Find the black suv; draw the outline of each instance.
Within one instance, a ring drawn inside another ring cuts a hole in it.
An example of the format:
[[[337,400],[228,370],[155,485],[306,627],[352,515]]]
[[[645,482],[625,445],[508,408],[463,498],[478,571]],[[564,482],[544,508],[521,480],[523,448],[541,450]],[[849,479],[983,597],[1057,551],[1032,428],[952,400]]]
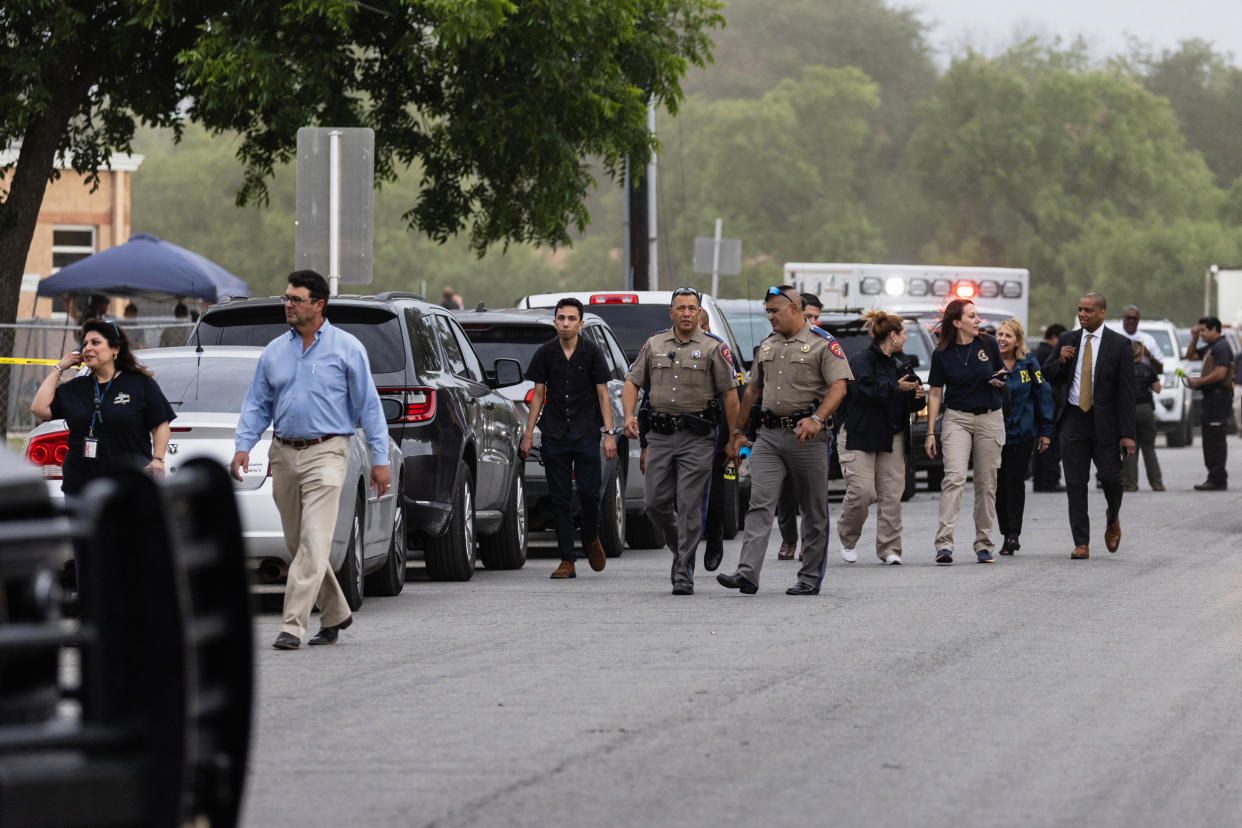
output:
[[[524,367],[529,365],[532,356],[541,345],[556,338],[553,310],[545,308],[529,309],[487,310],[482,308],[472,311],[454,311],[455,315],[483,360],[506,356],[517,358]],[[616,437],[618,460],[602,460],[601,490],[602,497],[600,540],[609,558],[621,555],[626,543],[627,512],[640,517],[645,509],[642,495],[639,451],[632,451],[624,434]],[[607,322],[597,315],[587,312],[580,336],[594,343],[603,353],[611,377],[607,383],[612,404],[614,427],[623,425],[622,391],[628,366],[623,352]],[[541,459],[533,455],[526,463],[528,519],[532,530],[547,530],[554,526],[554,515]],[[504,390],[504,395],[510,399],[524,422],[528,415],[534,384],[528,380]],[[637,482],[636,495],[627,495],[627,480]],[[542,443],[537,427],[532,444],[538,448]],[[575,497],[572,508],[577,512],[578,505]]]
[[[403,460],[401,479],[392,481],[405,514],[406,550],[420,550],[431,580],[467,580],[472,576],[477,556],[488,568],[515,569],[525,565],[527,547],[523,466],[518,450],[522,427],[512,404],[496,390],[522,381],[522,366],[514,359],[498,359],[487,372],[460,326],[449,312],[413,293],[387,292],[372,296],[343,295],[330,298],[324,313],[330,322],[356,336],[365,347],[393,440],[402,448]],[[191,334],[189,345],[264,345],[288,330],[280,298],[233,300],[208,307]]]

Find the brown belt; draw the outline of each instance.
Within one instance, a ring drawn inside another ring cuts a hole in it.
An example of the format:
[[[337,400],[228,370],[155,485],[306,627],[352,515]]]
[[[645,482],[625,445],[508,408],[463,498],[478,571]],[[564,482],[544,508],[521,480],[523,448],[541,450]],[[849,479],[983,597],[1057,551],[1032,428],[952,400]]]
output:
[[[304,449],[338,437],[348,437],[351,435],[343,434],[332,434],[316,438],[304,439],[289,439],[276,436],[273,438],[284,445],[297,450]]]

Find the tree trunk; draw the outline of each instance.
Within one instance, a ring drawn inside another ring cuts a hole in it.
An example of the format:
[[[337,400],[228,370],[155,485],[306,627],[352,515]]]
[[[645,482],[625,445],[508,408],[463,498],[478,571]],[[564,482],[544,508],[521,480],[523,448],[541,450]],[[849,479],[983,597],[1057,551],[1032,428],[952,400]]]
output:
[[[651,290],[649,268],[649,253],[646,166],[638,168],[637,174],[633,178],[633,186],[630,193],[629,207],[630,264],[633,278],[632,283],[635,290]]]

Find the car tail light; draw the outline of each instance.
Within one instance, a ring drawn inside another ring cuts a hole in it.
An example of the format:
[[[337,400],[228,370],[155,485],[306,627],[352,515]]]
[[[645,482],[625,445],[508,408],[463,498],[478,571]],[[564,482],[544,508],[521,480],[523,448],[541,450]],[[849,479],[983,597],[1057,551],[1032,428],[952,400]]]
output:
[[[533,404],[535,389],[532,387],[526,394],[523,399],[523,402],[529,405]]]
[[[41,471],[46,479],[62,479],[62,465],[68,453],[67,439],[69,430],[63,430],[42,435],[32,440],[26,450],[26,460],[33,465],[41,467]]]
[[[639,298],[636,294],[618,293],[612,293],[608,294],[592,294],[589,299],[589,304],[639,304]]]
[[[420,387],[377,388],[378,394],[390,396],[403,396],[405,415],[398,421],[408,423],[423,423],[434,419],[436,407],[436,390],[431,387]]]

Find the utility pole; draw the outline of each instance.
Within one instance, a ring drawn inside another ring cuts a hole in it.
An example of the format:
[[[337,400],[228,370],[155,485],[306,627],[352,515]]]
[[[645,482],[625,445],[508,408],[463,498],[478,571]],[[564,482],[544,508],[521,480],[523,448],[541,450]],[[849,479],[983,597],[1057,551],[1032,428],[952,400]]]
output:
[[[650,277],[650,264],[648,240],[648,184],[646,171],[639,171],[637,179],[633,180],[627,175],[625,190],[627,220],[626,246],[628,254],[628,265],[626,269],[626,287],[635,290],[647,290],[652,289]],[[633,167],[627,163],[627,171]]]

